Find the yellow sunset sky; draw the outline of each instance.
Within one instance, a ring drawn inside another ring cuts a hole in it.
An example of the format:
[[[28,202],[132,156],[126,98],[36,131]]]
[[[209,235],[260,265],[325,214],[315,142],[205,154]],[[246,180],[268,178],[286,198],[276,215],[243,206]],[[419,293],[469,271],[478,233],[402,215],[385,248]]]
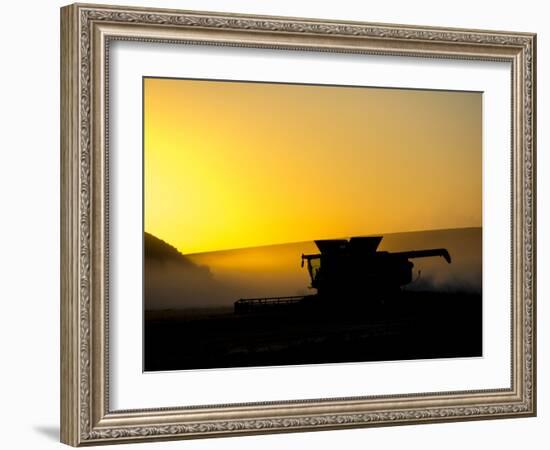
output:
[[[357,235],[482,226],[482,97],[481,93],[216,81],[144,78],[144,229],[176,247],[184,254]]]

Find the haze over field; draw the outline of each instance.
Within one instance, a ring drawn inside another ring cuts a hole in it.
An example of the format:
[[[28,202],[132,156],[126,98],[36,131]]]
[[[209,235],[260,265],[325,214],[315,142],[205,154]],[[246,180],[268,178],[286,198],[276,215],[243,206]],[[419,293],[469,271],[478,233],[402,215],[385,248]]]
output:
[[[144,270],[145,288],[145,310],[231,307],[239,298],[302,295],[312,294],[316,291],[308,288],[310,281],[307,269],[300,267],[302,253],[317,253],[317,248],[312,241],[279,245],[185,255],[180,254],[176,249],[146,233]],[[416,281],[405,288],[411,290],[416,290],[482,293],[482,228],[459,229],[385,234],[379,249],[387,251],[401,251],[443,247],[448,249],[453,261],[450,265],[438,257],[411,260],[415,263],[413,271]]]

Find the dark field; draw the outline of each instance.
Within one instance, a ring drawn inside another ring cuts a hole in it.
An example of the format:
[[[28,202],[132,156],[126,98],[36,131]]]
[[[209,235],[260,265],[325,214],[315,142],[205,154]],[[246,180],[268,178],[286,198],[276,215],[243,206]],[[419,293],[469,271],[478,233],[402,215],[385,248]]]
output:
[[[185,314],[181,311],[146,311],[144,326],[144,371],[151,371],[286,365],[463,357],[482,356],[482,303],[480,294],[469,293],[404,292],[376,307],[341,306],[336,308],[318,303],[292,305],[258,313],[236,314],[230,309],[195,310]]]

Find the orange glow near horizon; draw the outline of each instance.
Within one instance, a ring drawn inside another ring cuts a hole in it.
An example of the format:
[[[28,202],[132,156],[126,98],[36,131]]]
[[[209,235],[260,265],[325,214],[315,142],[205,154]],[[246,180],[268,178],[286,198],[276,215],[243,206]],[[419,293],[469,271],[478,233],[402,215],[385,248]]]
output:
[[[482,219],[482,97],[480,93],[191,80],[145,78],[144,83],[144,208],[145,230],[173,245],[185,254],[345,236],[447,228],[480,227]]]

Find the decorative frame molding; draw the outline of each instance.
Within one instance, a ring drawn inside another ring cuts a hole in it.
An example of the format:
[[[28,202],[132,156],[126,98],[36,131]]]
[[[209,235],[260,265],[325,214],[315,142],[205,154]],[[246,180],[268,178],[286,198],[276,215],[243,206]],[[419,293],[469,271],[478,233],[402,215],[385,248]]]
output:
[[[73,446],[167,439],[206,437],[434,422],[528,416],[536,415],[535,268],[536,252],[535,130],[536,38],[534,34],[334,21],[75,4],[61,9],[61,379],[61,441]],[[107,102],[109,42],[113,39],[207,44],[216,45],[443,58],[508,61],[512,66],[512,383],[509,389],[280,402],[132,411],[110,411],[108,394],[108,272],[107,268],[108,184],[108,117]]]

